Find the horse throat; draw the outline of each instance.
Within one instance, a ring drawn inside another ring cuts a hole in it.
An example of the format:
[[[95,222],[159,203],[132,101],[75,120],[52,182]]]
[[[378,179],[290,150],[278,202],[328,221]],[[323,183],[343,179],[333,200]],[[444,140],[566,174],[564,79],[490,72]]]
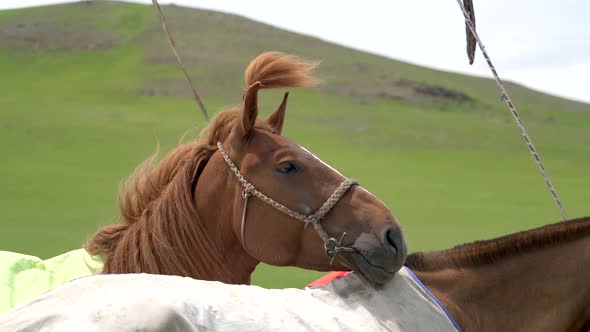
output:
[[[202,223],[204,235],[212,245],[212,249],[223,257],[223,264],[229,281],[219,280],[227,283],[242,284],[249,284],[251,275],[259,261],[248,254],[244,248],[239,234],[236,230],[241,219],[243,201],[239,195],[235,195],[236,185],[235,180],[229,172],[225,172],[226,166],[221,159],[213,157],[203,171],[200,176],[195,189],[195,203]]]

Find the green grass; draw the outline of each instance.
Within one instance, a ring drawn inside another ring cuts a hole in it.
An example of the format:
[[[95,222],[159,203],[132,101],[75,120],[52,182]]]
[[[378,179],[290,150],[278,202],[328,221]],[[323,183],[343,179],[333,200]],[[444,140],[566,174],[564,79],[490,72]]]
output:
[[[229,15],[171,7],[164,8],[181,51],[210,111],[241,101],[243,69],[249,60],[261,51],[275,49],[323,59],[319,75],[327,83],[318,90],[292,91],[285,135],[302,144],[385,201],[403,225],[411,250],[441,249],[467,241],[488,238],[557,221],[559,215],[511,117],[499,101],[493,81],[436,71],[344,48]],[[0,150],[0,209],[3,215],[0,227],[0,249],[49,257],[80,246],[97,227],[117,220],[115,201],[118,184],[160,144],[164,151],[171,149],[185,132],[196,133],[204,123],[170,54],[150,7],[107,2],[88,5],[73,4],[0,12],[0,28],[15,37],[0,42]],[[590,172],[590,106],[538,93],[510,83],[509,88],[570,216],[588,215]],[[254,275],[254,282],[267,287],[303,286],[321,274],[314,272],[261,265]],[[459,91],[474,99],[470,102],[430,99],[391,84],[400,78]],[[50,31],[56,26],[62,27],[55,35],[81,28],[86,39],[73,43],[39,34],[39,30]],[[279,102],[279,92],[263,92],[262,108],[267,112]],[[94,40],[114,40],[113,47],[98,51],[84,47]],[[39,46],[18,36],[45,36],[51,43]],[[378,97],[381,92],[402,93],[401,101]],[[157,91],[157,97],[139,93],[146,90]]]

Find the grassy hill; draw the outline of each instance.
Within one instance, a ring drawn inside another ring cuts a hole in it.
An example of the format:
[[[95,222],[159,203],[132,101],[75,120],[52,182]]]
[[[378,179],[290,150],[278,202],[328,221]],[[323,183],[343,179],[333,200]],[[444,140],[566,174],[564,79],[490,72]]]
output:
[[[289,32],[237,16],[174,6],[163,6],[180,51],[209,110],[217,111],[227,104],[239,103],[243,88],[243,71],[250,60],[264,50],[278,50],[322,60],[318,76],[325,82],[320,89],[292,91],[285,135],[305,146],[385,201],[403,224],[411,250],[441,249],[463,242],[495,236],[560,220],[559,214],[491,80],[438,71],[361,52]],[[115,201],[118,184],[160,144],[164,152],[172,148],[184,133],[196,134],[205,124],[172,57],[151,6],[113,2],[87,2],[0,12],[0,171],[1,249],[48,257],[80,246],[98,226],[117,221]],[[546,95],[515,84],[507,85],[571,217],[590,214],[590,172],[590,105]],[[319,274],[295,269],[275,269],[262,265],[255,275],[254,282],[269,287],[302,286]],[[262,107],[268,113],[279,101],[279,92],[263,91]]]

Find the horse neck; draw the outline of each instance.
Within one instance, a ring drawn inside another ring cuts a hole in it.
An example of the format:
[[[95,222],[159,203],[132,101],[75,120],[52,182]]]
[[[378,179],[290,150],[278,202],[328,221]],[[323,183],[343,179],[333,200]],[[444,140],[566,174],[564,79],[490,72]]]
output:
[[[232,196],[228,180],[220,176],[223,165],[215,164],[210,167],[205,167],[194,194],[189,190],[170,190],[163,201],[154,201],[142,214],[139,220],[127,225],[115,225],[104,229],[96,236],[101,238],[98,242],[108,242],[102,247],[113,246],[108,251],[103,270],[104,273],[144,273],[173,275],[238,284],[246,284],[250,282],[250,276],[258,262],[245,254],[231,228],[233,206],[231,199],[221,199]],[[180,182],[184,184],[186,179],[180,178]]]
[[[429,271],[413,271],[444,304],[465,331],[566,331],[577,331],[590,327],[590,252],[590,237],[586,237],[537,250],[504,258],[495,262],[474,266],[450,267]]]
[[[205,234],[219,252],[223,255],[230,270],[230,275],[227,280],[219,280],[227,283],[244,284],[249,284],[251,275],[259,261],[247,254],[242,246],[240,237],[235,231],[234,222],[241,220],[241,208],[243,203],[236,193],[236,180],[229,172],[225,172],[227,166],[219,155],[214,155],[208,163],[199,178],[195,192],[195,202],[203,223]]]

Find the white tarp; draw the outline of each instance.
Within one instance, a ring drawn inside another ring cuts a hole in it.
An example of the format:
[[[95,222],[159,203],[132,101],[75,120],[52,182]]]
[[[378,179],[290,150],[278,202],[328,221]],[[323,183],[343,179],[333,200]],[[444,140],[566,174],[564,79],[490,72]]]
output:
[[[77,279],[49,292],[35,300],[0,315],[0,331],[158,331],[174,332],[179,331],[413,331],[451,332],[456,330],[442,309],[412,278],[404,268],[388,283],[377,290],[354,274],[336,280],[326,286],[302,289],[269,290],[255,286],[233,285],[173,276],[140,274],[98,275]]]

